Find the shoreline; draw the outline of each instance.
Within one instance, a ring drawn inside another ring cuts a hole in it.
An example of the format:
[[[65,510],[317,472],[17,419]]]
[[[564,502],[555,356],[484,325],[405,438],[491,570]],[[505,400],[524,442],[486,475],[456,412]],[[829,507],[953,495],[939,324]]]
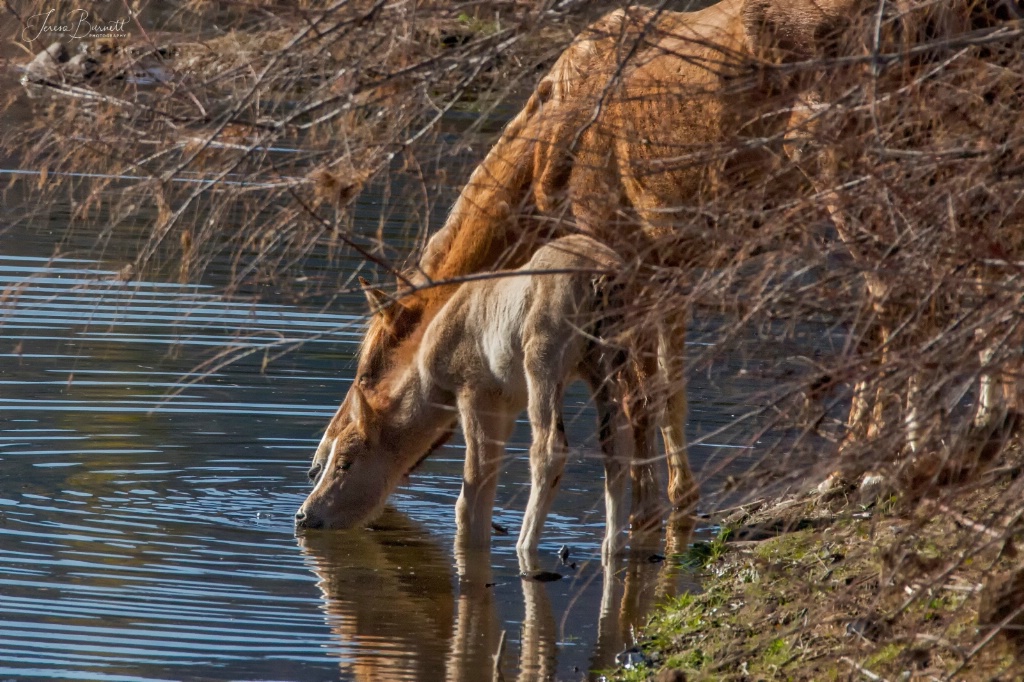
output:
[[[687,560],[704,564],[703,593],[683,595],[663,605],[649,622],[640,641],[641,663],[617,670],[610,680],[839,680],[1024,679],[1024,563],[1015,548],[1024,528],[1018,501],[1024,488],[1019,465],[1011,464],[993,468],[956,487],[934,487],[926,497],[892,493],[864,503],[849,489],[791,495],[738,509],[723,520],[723,530],[714,542],[695,545]]]

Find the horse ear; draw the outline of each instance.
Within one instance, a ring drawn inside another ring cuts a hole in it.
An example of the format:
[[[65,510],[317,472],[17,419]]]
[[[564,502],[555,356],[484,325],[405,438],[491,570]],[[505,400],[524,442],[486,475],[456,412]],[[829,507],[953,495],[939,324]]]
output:
[[[360,286],[361,286],[369,304],[371,312],[375,314],[384,310],[390,302],[389,296],[381,290],[371,286],[370,282],[361,276],[358,279]]]
[[[359,282],[362,287],[365,294],[372,314],[376,315],[380,315],[389,328],[394,326],[394,323],[403,308],[402,304],[389,296],[383,291],[372,286],[366,279],[359,277]]]
[[[352,386],[352,400],[350,408],[350,416],[359,431],[372,443],[376,443],[376,421],[374,412],[362,389],[357,385]]]

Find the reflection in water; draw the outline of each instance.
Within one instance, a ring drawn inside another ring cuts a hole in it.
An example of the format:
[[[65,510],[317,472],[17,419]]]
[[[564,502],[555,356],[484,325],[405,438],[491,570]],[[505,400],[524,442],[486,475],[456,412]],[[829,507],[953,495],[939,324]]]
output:
[[[525,613],[521,638],[519,665],[519,681],[524,682],[553,679],[557,668],[556,625],[546,584],[532,579],[523,579],[522,584]]]
[[[490,552],[486,550],[475,549],[467,551],[456,550],[456,563],[459,576],[457,616],[454,630],[451,634],[446,680],[453,682],[493,679],[497,670],[500,677],[501,661],[495,661],[495,656],[500,656],[499,648],[503,648],[499,622],[496,607],[496,584],[493,577]]]
[[[656,605],[680,593],[698,589],[696,577],[686,572],[673,560],[652,560],[675,555],[684,551],[690,542],[695,526],[695,517],[674,512],[666,527],[663,548],[658,532],[633,533],[629,550],[625,557],[617,557],[613,565],[605,567],[598,636],[590,666],[592,671],[615,667],[615,655],[632,646]]]
[[[373,530],[309,533],[298,539],[309,565],[319,578],[318,586],[323,596],[327,623],[343,647],[342,670],[353,679],[368,682],[382,680],[424,680],[440,678],[444,671],[454,606],[453,575],[449,556],[439,545],[435,537],[400,513],[389,509]]]
[[[390,507],[373,529],[344,532],[306,532],[298,541],[319,582],[327,623],[338,640],[343,675],[358,680],[446,680],[453,682],[492,680],[542,681],[559,678],[559,652],[563,648],[569,608],[559,619],[553,606],[551,590],[567,581],[551,583],[514,575],[495,576],[494,558],[488,550],[456,550],[454,572],[440,539]],[[577,567],[574,581],[580,593],[590,582],[599,582],[601,591],[597,638],[588,659],[588,671],[578,670],[578,678],[594,679],[597,671],[614,667],[616,654],[631,646],[656,603],[694,585],[682,584],[686,576],[673,561],[652,560],[685,547],[693,530],[692,516],[670,522],[664,546],[659,534],[634,535],[629,552],[603,567],[594,562]],[[511,594],[522,601],[522,623],[503,623],[499,618],[500,601]]]

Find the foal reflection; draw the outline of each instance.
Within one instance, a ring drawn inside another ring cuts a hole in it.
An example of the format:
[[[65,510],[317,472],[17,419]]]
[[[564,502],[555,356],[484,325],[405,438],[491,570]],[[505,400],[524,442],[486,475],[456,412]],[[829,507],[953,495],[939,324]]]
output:
[[[454,620],[454,575],[450,556],[427,530],[396,511],[387,509],[373,530],[309,533],[300,536],[298,541],[308,564],[319,579],[326,622],[337,638],[343,678],[369,682],[443,679]]]
[[[671,557],[685,551],[690,542],[695,526],[696,517],[676,511],[669,518],[662,548],[662,537],[658,531],[634,532],[631,537],[628,555],[616,557],[602,568],[603,585],[598,639],[590,665],[591,670],[609,669],[616,665],[615,655],[634,645],[641,630],[656,605],[680,593],[700,589],[697,581],[681,570]]]
[[[453,682],[488,680],[538,682],[567,676],[558,667],[558,643],[575,634],[565,630],[572,608],[556,614],[552,604],[552,593],[564,601],[566,588],[584,591],[588,580],[601,580],[601,602],[597,636],[587,667],[592,671],[614,667],[616,654],[631,646],[654,605],[679,590],[681,577],[674,562],[651,560],[686,547],[693,522],[671,524],[666,545],[658,534],[633,535],[631,552],[602,567],[598,563],[561,571],[577,576],[573,586],[518,576],[512,566],[496,573],[492,566],[494,558],[487,549],[460,549],[464,544],[456,541],[455,562],[435,535],[390,508],[372,530],[305,534],[299,541],[310,567],[318,577],[327,621],[337,638],[343,678],[359,680],[446,680]],[[523,622],[511,624],[512,616],[521,597]],[[587,671],[572,672],[571,679],[587,678]],[[534,566],[519,567],[536,575]]]
[[[486,549],[462,550],[456,547],[456,563],[459,575],[456,625],[452,634],[446,679],[450,682],[473,682],[477,680],[502,679],[502,653],[499,649],[501,631],[495,599],[495,590],[490,551]]]

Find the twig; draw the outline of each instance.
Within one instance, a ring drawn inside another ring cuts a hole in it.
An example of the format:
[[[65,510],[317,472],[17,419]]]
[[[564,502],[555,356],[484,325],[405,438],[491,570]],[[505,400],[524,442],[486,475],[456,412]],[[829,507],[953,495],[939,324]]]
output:
[[[954,521],[966,527],[975,532],[983,534],[995,539],[1001,539],[1005,538],[1005,531],[999,532],[989,527],[976,522],[944,504],[940,502],[931,502],[938,510],[953,518]]]
[[[493,663],[492,680],[495,682],[504,682],[504,679],[501,668],[501,662],[503,658],[505,649],[507,630],[502,630],[496,651],[493,656]]]
[[[770,504],[766,499],[759,499],[751,502],[729,507],[716,511],[712,514],[712,518],[723,518],[737,512],[752,513]]]
[[[959,674],[970,661],[975,656],[998,634],[1013,620],[1019,616],[1024,610],[1024,606],[1021,606],[1010,613],[995,626],[968,652],[959,666],[945,679],[955,680]]]
[[[852,659],[844,656],[840,660],[853,668],[853,669],[874,682],[887,682],[886,678],[880,676],[874,673],[853,661]]]

